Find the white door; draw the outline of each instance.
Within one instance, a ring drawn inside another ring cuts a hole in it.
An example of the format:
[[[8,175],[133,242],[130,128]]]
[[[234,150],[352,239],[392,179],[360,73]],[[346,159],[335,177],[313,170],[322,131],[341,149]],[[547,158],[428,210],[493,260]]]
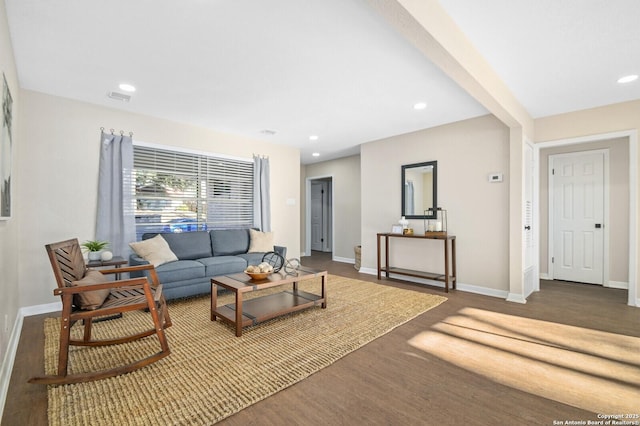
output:
[[[553,252],[553,279],[603,285],[604,243],[604,170],[605,154],[601,152],[587,152],[550,156],[550,186],[552,190]]]
[[[324,218],[326,183],[321,181],[317,182],[311,182],[311,250],[323,251],[325,238],[324,231]]]

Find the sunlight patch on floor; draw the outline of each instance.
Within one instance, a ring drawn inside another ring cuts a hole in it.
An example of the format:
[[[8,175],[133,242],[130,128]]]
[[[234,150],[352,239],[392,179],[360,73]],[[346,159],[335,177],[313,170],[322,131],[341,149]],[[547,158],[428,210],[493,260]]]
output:
[[[464,308],[456,315],[435,324],[432,328],[413,337],[409,343],[416,348],[497,382],[520,390],[597,413],[637,413],[639,408],[640,388],[640,338],[627,336],[470,308]]]

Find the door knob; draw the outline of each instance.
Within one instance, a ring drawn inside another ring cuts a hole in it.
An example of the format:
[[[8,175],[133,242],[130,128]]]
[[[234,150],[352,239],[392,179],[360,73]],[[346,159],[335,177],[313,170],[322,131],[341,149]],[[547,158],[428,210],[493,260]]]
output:
[[[602,224],[598,223],[596,223],[595,226],[595,228],[599,229],[602,228]]]
[[[531,227],[528,225],[523,228],[526,230],[531,230]]]

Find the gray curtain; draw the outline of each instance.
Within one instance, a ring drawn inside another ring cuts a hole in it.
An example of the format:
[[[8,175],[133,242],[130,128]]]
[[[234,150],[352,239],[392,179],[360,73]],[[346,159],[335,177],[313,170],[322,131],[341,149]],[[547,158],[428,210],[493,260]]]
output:
[[[136,237],[135,230],[135,209],[134,186],[132,181],[133,159],[133,147],[131,136],[108,134],[101,132],[101,140],[97,212],[96,239],[110,242],[109,249],[114,255],[128,258],[130,251],[129,243],[135,241]]]
[[[254,156],[254,212],[254,226],[265,232],[271,231],[270,187],[270,180],[269,161],[268,157]]]

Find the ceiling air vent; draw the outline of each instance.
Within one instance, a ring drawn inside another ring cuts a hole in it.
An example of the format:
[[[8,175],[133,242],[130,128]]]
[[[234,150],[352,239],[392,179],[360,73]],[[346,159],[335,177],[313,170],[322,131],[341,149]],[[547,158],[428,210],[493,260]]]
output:
[[[131,98],[131,96],[129,95],[113,91],[112,91],[108,93],[108,97],[109,97],[116,100],[127,102],[129,102]]]

